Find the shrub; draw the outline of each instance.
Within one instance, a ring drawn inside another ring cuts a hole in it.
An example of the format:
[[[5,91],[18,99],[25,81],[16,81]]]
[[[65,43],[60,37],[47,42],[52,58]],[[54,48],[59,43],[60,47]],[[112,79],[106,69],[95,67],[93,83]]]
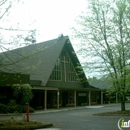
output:
[[[12,99],[10,101],[9,99],[8,106],[16,106],[17,104],[16,105],[16,100]]]
[[[26,105],[20,105],[16,104],[16,101],[14,100],[10,100],[8,104],[8,109],[9,113],[26,113]],[[31,107],[29,107],[29,112],[32,113],[34,112],[34,109]]]
[[[5,105],[0,103],[0,113],[8,113],[8,107]]]
[[[8,107],[8,111],[9,113],[13,113],[17,111],[16,110],[17,106],[6,106]]]
[[[0,104],[0,113],[16,113],[14,112],[19,113],[26,113],[26,105],[20,105],[16,104],[16,101],[14,100],[10,100],[8,104],[9,105]],[[32,113],[35,111],[32,107],[29,107],[29,112]]]
[[[19,113],[24,113],[24,111],[25,107],[20,105],[17,105],[16,111]]]
[[[11,113],[26,113],[26,106],[18,105],[16,106],[8,106],[8,112]],[[35,111],[32,107],[29,107],[29,112],[32,113]]]
[[[18,113],[26,113],[26,106],[18,105],[16,109]],[[29,112],[32,113],[35,111],[32,107],[29,107]]]
[[[14,113],[16,111],[17,105],[15,100],[10,100],[7,106],[8,108],[9,113]]]
[[[29,109],[30,113],[34,113],[35,110],[31,107],[29,107]]]

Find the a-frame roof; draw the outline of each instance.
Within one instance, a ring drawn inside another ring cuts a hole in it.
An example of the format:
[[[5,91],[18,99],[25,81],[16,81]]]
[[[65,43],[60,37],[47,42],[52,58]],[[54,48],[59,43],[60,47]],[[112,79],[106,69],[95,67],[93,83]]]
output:
[[[41,81],[43,86],[45,86],[52,72],[56,62],[61,53],[64,46],[66,46],[67,49],[71,56],[73,60],[72,61],[75,67],[80,63],[76,55],[74,55],[71,53],[75,51],[74,50],[72,46],[68,37],[69,36],[62,36],[62,37],[44,42],[35,44],[20,48],[10,51],[2,53],[1,52],[2,61],[4,64],[8,64],[2,69],[2,71],[7,72],[15,73],[30,74],[30,79],[33,80]],[[88,86],[88,83],[86,77],[84,73],[82,73],[81,76],[87,84]]]

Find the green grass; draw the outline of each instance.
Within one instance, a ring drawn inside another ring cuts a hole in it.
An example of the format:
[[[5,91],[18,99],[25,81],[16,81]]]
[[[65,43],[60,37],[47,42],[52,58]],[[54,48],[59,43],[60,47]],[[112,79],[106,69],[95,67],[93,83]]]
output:
[[[19,120],[12,119],[8,120],[0,120],[0,130],[16,130],[20,129],[21,130],[32,129],[43,128],[52,127],[52,124],[39,122],[35,121],[31,121],[27,122],[26,120]]]
[[[130,116],[130,110],[125,110],[127,111],[118,111],[108,112],[98,113],[92,115],[105,116]]]

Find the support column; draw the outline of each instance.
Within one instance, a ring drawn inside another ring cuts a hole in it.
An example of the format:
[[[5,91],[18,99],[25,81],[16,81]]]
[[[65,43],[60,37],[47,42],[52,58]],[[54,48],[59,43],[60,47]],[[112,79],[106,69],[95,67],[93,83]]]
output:
[[[44,110],[47,110],[47,90],[45,90],[44,93]]]
[[[103,105],[103,92],[101,90],[101,105]]]
[[[76,107],[76,89],[74,92],[74,107]]]
[[[89,96],[88,94],[89,102],[89,107],[91,104],[91,91],[89,89]]]
[[[118,103],[118,93],[116,91],[116,103]]]
[[[57,107],[59,110],[59,94],[60,94],[58,89],[57,92]]]

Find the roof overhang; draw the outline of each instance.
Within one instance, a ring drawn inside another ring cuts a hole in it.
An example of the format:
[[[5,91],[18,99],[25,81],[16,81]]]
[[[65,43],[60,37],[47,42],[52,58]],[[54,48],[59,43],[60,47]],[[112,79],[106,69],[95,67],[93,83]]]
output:
[[[73,90],[80,91],[85,91],[83,92],[88,91],[103,91],[101,89],[87,88],[63,88],[49,87],[42,87],[34,86],[33,85],[32,90],[55,90],[68,91],[75,91]]]
[[[100,89],[88,88],[58,88],[58,90],[62,90],[65,91],[63,90],[71,91],[75,91],[73,90],[80,91],[102,91]]]
[[[42,87],[34,86],[33,85],[32,90],[58,90],[58,88],[48,87]]]

